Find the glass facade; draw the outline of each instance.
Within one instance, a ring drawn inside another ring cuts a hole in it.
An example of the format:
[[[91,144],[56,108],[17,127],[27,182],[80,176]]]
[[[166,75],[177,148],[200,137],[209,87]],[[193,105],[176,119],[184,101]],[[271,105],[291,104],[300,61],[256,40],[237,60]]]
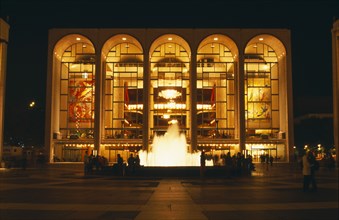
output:
[[[62,138],[71,139],[86,138],[90,139],[94,137],[94,116],[95,106],[94,102],[95,98],[95,54],[93,46],[83,43],[77,43],[72,45],[64,51],[61,61],[60,76],[60,100],[59,119],[60,131]]]
[[[235,139],[235,83],[234,60],[231,51],[223,44],[217,42],[218,38],[215,38],[215,42],[206,43],[200,47],[197,56],[197,96],[198,138],[222,138]]]
[[[102,32],[108,40],[101,44],[79,34],[57,38],[49,68],[51,85],[50,96],[58,99],[51,99],[47,130],[52,134],[46,142],[50,148],[51,162],[72,161],[82,161],[85,150],[107,157],[110,163],[116,162],[116,155],[121,154],[126,160],[130,153],[138,154],[140,150],[151,151],[153,138],[160,135],[165,135],[172,124],[178,125],[180,134],[184,134],[189,151],[194,152],[203,150],[215,156],[220,156],[229,152],[233,155],[241,151],[245,156],[252,155],[258,160],[261,155],[268,154],[287,163],[289,159],[289,146],[293,138],[290,134],[290,110],[287,105],[291,94],[288,88],[289,64],[286,55],[286,48],[276,36],[267,34],[258,34],[249,38],[242,50],[240,43],[224,34],[199,35],[201,39],[196,43],[194,33],[187,35],[183,29],[171,34],[165,32],[159,35],[142,29],[130,30],[128,34]],[[147,35],[143,41],[139,39]],[[187,36],[184,39],[180,34]]]
[[[244,84],[245,90],[245,109],[246,131],[246,141],[249,143],[247,149],[252,152],[253,158],[259,160],[260,155],[266,154],[280,159],[280,155],[285,155],[285,152],[277,152],[286,147],[283,144],[272,140],[278,140],[279,136],[282,137],[280,131],[279,97],[279,75],[278,58],[274,50],[266,44],[262,43],[255,43],[247,46],[245,50],[245,80]],[[264,139],[272,141],[264,145],[260,143]]]
[[[105,72],[105,82],[104,107],[105,111],[104,116],[105,139],[118,139],[120,138],[137,139],[142,138],[142,131],[143,123],[142,119],[143,101],[143,55],[142,50],[135,45],[127,42],[120,43],[111,48],[106,57]]]
[[[278,68],[277,57],[273,49],[264,44],[258,44],[248,46],[245,51],[245,103],[246,129],[247,139],[250,139],[258,137],[265,138],[265,136],[275,136],[279,131],[279,85]]]
[[[160,135],[166,132],[170,124],[178,124],[181,132],[185,133],[187,137],[190,137],[190,114],[189,107],[190,85],[189,81],[190,67],[190,58],[188,52],[177,43],[170,41],[159,45],[151,52],[150,69],[151,67],[150,76],[150,109],[149,113],[150,117],[150,133],[153,138],[156,134]]]

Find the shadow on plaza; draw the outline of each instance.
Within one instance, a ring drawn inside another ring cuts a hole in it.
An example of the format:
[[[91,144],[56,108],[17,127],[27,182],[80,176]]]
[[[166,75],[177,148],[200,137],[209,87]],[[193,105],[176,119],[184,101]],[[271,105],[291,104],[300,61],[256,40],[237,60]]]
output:
[[[85,176],[98,175],[102,176],[133,177],[188,177],[186,178],[203,177],[210,178],[214,177],[225,178],[241,176],[251,176],[251,171],[247,169],[229,169],[224,166],[215,166],[205,167],[205,170],[202,172],[200,167],[196,166],[174,167],[147,167],[141,166],[137,168],[130,168],[126,166],[121,168],[116,165],[112,166],[109,166],[98,169],[94,168],[89,172]]]

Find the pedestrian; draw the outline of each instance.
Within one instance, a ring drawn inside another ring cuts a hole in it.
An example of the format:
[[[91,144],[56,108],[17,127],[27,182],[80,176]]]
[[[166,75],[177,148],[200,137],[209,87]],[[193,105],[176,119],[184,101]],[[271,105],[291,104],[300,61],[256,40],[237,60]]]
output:
[[[204,178],[205,172],[206,160],[206,156],[204,151],[202,151],[200,157],[200,177],[203,178]]]
[[[128,170],[130,173],[134,173],[135,169],[135,157],[134,159],[133,154],[130,154],[130,156],[127,161],[128,165]]]
[[[89,162],[90,159],[88,153],[88,151],[85,151],[84,160],[84,175],[87,175],[89,172],[89,164],[90,160]]]
[[[314,175],[314,171],[311,170],[312,155],[311,151],[306,151],[308,152],[305,152],[302,158],[302,165],[303,183],[303,190],[304,192],[308,192],[309,190],[310,184],[312,184],[312,191],[316,191],[317,189],[317,188]]]
[[[140,167],[140,160],[139,155],[136,155],[135,162],[135,167],[138,168]]]
[[[270,158],[270,165],[273,166],[274,157],[271,155]]]
[[[312,191],[317,191],[317,185],[315,175],[316,171],[319,170],[319,163],[316,159],[314,153],[311,151],[309,151],[308,158],[308,160],[310,164],[310,170],[311,168],[310,177],[310,183],[312,187]]]
[[[268,171],[270,161],[270,157],[268,153],[265,155],[266,169]]]
[[[123,159],[120,154],[117,154],[117,162],[119,175],[123,176],[124,174],[124,168]]]

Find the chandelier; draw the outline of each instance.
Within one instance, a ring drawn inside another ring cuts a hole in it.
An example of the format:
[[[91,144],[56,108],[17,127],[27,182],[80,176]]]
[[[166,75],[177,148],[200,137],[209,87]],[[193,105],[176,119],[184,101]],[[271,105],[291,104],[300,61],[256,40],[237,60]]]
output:
[[[161,90],[163,91],[159,92],[159,96],[164,98],[167,99],[174,99],[181,96],[182,94],[176,90],[172,89],[169,89],[165,90]]]

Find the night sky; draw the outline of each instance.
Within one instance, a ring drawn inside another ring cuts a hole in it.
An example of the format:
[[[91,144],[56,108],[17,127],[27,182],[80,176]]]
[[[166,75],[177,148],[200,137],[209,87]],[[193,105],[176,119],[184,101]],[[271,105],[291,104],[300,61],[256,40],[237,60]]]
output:
[[[313,112],[332,112],[332,64],[331,29],[335,18],[339,18],[339,0],[300,0],[274,1],[236,0],[232,1],[222,0],[195,1],[173,0],[168,1],[154,0],[145,1],[129,0],[98,0],[91,2],[84,0],[0,0],[0,16],[10,24],[7,71],[5,110],[5,138],[13,137],[23,139],[26,143],[43,144],[44,126],[45,92],[47,69],[47,57],[48,29],[55,28],[286,28],[291,30],[292,46],[292,64],[293,86],[295,116]],[[307,100],[322,100],[316,105],[308,105]],[[33,110],[28,107],[33,99],[37,104]]]

